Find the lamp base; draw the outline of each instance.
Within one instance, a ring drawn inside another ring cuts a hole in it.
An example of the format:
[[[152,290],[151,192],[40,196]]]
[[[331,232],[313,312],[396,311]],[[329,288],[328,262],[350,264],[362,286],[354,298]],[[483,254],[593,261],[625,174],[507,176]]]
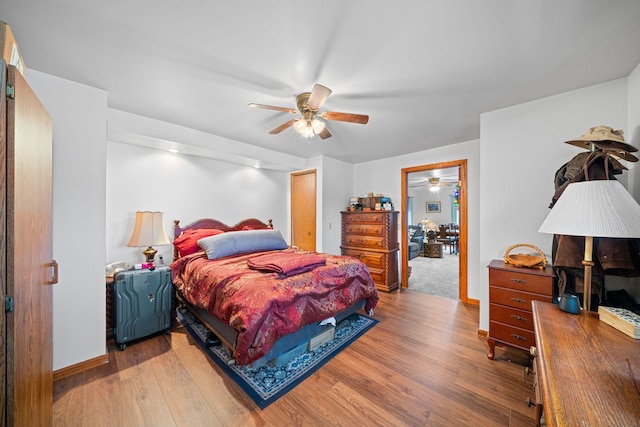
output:
[[[148,263],[153,263],[155,255],[157,252],[158,251],[150,246],[145,250],[143,252],[144,256],[145,255],[147,264]]]

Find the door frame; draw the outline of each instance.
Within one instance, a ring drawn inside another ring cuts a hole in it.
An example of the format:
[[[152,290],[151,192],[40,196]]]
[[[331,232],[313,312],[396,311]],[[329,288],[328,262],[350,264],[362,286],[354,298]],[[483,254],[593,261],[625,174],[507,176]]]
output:
[[[465,303],[477,304],[479,301],[469,299],[467,290],[468,282],[468,264],[467,260],[468,252],[468,223],[467,176],[467,159],[442,162],[404,168],[401,169],[401,218],[402,266],[401,288],[408,288],[408,220],[407,216],[408,210],[408,174],[416,172],[421,172],[438,169],[443,169],[455,167],[459,167],[459,183],[460,187],[459,194],[460,216],[459,257],[459,300]]]

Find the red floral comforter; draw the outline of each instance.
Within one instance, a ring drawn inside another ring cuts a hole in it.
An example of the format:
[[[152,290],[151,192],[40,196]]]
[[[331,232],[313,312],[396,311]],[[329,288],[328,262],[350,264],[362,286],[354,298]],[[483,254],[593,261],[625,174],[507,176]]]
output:
[[[266,354],[277,340],[283,336],[296,331],[307,324],[325,319],[349,307],[362,298],[366,298],[365,308],[368,312],[374,308],[379,298],[377,291],[367,267],[356,258],[319,253],[326,260],[326,264],[307,272],[279,279],[277,273],[263,272],[248,268],[246,260],[267,253],[263,252],[238,255],[208,261],[203,251],[176,260],[171,266],[174,285],[191,304],[203,308],[232,326],[238,331],[236,346],[236,362],[241,365],[251,363]],[[308,252],[290,248],[279,252],[285,254],[308,254]]]

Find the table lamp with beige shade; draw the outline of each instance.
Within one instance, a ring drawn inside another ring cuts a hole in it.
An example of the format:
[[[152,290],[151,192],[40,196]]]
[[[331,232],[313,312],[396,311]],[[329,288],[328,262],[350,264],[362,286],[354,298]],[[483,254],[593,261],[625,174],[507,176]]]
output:
[[[147,247],[143,252],[147,263],[153,263],[155,255],[158,251],[152,246],[167,245],[171,243],[168,238],[164,228],[163,219],[163,212],[141,211],[137,211],[136,216],[134,229],[127,246],[132,247]]]

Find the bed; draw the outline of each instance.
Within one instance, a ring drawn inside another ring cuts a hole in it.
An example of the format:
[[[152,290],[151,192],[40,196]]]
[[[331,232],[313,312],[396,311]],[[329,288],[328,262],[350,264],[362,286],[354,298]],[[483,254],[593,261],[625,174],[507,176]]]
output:
[[[329,322],[338,322],[361,309],[371,315],[379,297],[368,268],[357,258],[305,251],[289,246],[271,223],[252,218],[231,226],[213,219],[201,219],[181,228],[179,221],[174,221],[174,260],[171,265],[174,287],[181,310],[187,309],[205,325],[232,352],[233,362],[242,365],[260,365],[276,359],[300,346],[318,333],[320,325]]]

